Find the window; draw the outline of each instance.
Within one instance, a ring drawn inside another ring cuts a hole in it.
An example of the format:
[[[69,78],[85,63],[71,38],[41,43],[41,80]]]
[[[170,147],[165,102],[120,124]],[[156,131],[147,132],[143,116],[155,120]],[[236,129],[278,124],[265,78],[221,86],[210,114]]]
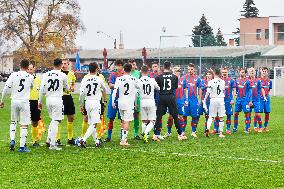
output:
[[[284,40],[284,24],[282,24],[278,26],[278,33],[279,31],[278,36],[278,40]]]
[[[257,29],[256,32],[256,38],[257,40],[261,40],[261,29]]]
[[[269,39],[269,29],[265,29],[265,39]]]

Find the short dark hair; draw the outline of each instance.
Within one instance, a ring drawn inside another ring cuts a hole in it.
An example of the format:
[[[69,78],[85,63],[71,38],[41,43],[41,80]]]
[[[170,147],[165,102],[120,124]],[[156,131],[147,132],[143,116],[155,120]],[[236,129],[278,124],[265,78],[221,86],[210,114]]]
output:
[[[270,70],[266,67],[261,68],[264,70],[268,70],[266,71]]]
[[[62,59],[58,58],[56,60],[55,58],[53,65],[56,67],[60,67],[58,66],[62,65]]]
[[[22,61],[21,59],[20,66],[20,67],[24,69],[28,69],[30,63],[27,59],[23,59]]]
[[[98,64],[95,62],[93,62],[89,64],[89,69],[90,73],[95,73],[98,69]]]
[[[132,63],[136,61],[134,59],[130,59],[129,58],[128,63]]]
[[[153,61],[151,64],[151,66],[155,64],[159,65],[158,64],[158,62],[157,61]]]
[[[124,70],[126,73],[130,73],[132,69],[132,65],[130,63],[126,63],[125,65],[124,63]]]
[[[141,72],[144,73],[148,73],[149,69],[147,65],[146,67],[145,65],[141,67]]]
[[[125,63],[121,60],[119,59],[115,61],[115,66],[119,65],[123,66],[124,64]]]
[[[169,61],[165,61],[163,65],[164,69],[170,69],[171,67],[171,62]]]
[[[189,63],[188,66],[189,67],[193,67],[194,69],[194,64],[193,63]]]
[[[216,68],[214,72],[216,76],[217,75],[220,76],[221,74],[221,72],[219,68]]]

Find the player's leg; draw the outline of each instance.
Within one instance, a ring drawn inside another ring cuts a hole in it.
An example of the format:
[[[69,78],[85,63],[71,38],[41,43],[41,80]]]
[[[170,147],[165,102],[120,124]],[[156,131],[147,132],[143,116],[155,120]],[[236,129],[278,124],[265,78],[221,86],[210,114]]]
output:
[[[62,150],[62,149],[56,146],[56,138],[58,131],[58,126],[63,119],[64,119],[63,110],[64,106],[63,105],[63,101],[61,100],[54,100],[49,104],[51,104],[50,109],[51,107],[51,114],[50,116],[52,120],[51,121],[48,136],[50,141],[50,145],[49,149],[52,150]]]
[[[169,111],[171,114],[173,118],[177,133],[178,133],[178,140],[186,140],[187,138],[184,133],[182,133],[180,125],[180,121],[178,117],[178,113],[177,104],[175,100],[175,97],[170,97],[168,100],[168,105]]]
[[[190,114],[192,118],[191,125],[192,130],[191,137],[192,135],[195,139],[197,136],[196,132],[199,120],[199,116],[200,118],[198,111],[199,107],[198,103],[198,99],[193,99],[189,102],[190,106]]]
[[[160,138],[161,127],[162,117],[165,113],[167,109],[167,99],[163,99],[165,98],[162,96],[160,96],[156,112],[157,117],[156,118],[155,126],[154,127],[154,131],[153,140],[156,141],[160,141],[159,137],[160,139],[161,137]]]
[[[134,110],[134,139],[140,140],[139,133],[139,121],[140,105],[140,97],[138,97],[136,107]]]
[[[108,135],[106,141],[107,142],[111,141],[112,137],[112,133],[114,121],[116,116],[116,114],[118,110],[117,107],[119,106],[117,106],[118,104],[116,103],[116,107],[115,109],[113,108],[111,98],[110,99],[108,105],[108,111],[107,116],[109,120],[108,125]]]
[[[251,116],[251,108],[249,106],[249,102],[245,101],[243,101],[242,104],[242,108],[245,115],[245,133],[248,134],[249,134],[250,130]]]
[[[219,138],[224,138],[225,136],[223,135],[224,127],[224,116],[226,115],[226,111],[225,106],[223,99],[217,99],[218,104],[217,107],[217,112],[219,119],[220,117],[219,126]]]
[[[214,123],[214,128],[213,133],[215,134],[219,133],[219,128],[220,118],[218,115],[216,118],[215,116]]]
[[[124,123],[123,126],[122,135],[120,145],[124,146],[128,146],[129,145],[127,140],[129,129],[130,122],[134,120],[134,116],[133,115],[134,111],[130,109],[131,110],[123,110],[124,114],[123,113],[123,117],[121,117]]]
[[[260,101],[253,101],[254,111],[255,112],[254,117],[254,132],[260,132],[258,131],[262,130],[262,121],[260,113],[262,112],[262,108],[261,103]],[[257,125],[257,123],[259,125],[259,129]]]
[[[150,133],[153,128],[154,128],[156,117],[156,106],[152,106],[154,107],[148,107],[144,110],[146,110],[146,115],[144,112],[142,115],[142,108],[141,111],[141,119],[143,115],[143,120],[145,121],[147,125],[144,132],[145,133],[143,137],[144,142],[147,143],[150,136]]]
[[[14,151],[15,147],[15,140],[16,130],[19,114],[19,109],[17,107],[17,103],[16,103],[12,101],[11,102],[11,114],[10,131],[10,150],[13,151]]]
[[[264,102],[264,111],[265,115],[264,124],[264,131],[267,132],[269,131],[268,126],[269,118],[271,110],[270,105],[270,99],[268,96],[267,101]]]
[[[19,152],[29,152],[31,151],[27,149],[26,144],[27,137],[28,133],[28,126],[31,122],[30,117],[31,117],[30,112],[30,106],[29,102],[22,102],[18,108],[19,108],[20,117],[20,121],[19,124],[21,125],[20,130],[20,145]]]
[[[207,127],[204,133],[206,137],[209,137],[210,129],[212,124],[214,120],[217,115],[217,109],[214,99],[211,99],[210,102],[209,117],[207,123]]]
[[[41,112],[38,108],[38,103],[37,99],[36,101],[32,100],[34,101],[30,101],[30,110],[31,114],[32,128],[32,138],[33,146],[35,147],[39,146],[38,139],[39,141],[38,134],[38,123],[41,119],[41,115],[40,117]]]
[[[231,134],[231,121],[233,113],[232,104],[231,106],[230,101],[226,102],[225,103],[225,109],[227,118],[226,119],[226,134]]]
[[[74,125],[73,127],[74,119],[75,111],[75,107],[73,99],[71,95],[68,95],[68,109],[66,113],[67,113],[67,126],[68,140],[68,144],[73,145],[75,145],[74,132]]]
[[[235,105],[235,109],[234,113],[235,111],[234,116],[234,127],[233,132],[237,132],[238,128],[238,124],[239,112],[243,111],[242,110],[242,105],[241,101],[239,101],[237,100]]]
[[[170,136],[172,131],[173,119],[172,115],[169,114],[168,120],[167,123],[167,132],[164,137],[169,137]]]

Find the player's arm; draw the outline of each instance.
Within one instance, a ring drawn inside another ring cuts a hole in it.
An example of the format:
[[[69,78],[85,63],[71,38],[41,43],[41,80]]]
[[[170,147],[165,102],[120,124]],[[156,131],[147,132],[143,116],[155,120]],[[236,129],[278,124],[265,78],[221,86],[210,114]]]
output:
[[[75,91],[75,87],[76,77],[73,72],[72,74],[72,81],[70,87],[70,91],[73,92]]]
[[[187,105],[188,107],[188,88],[186,84],[187,82],[186,81],[186,77],[185,75],[183,82],[183,86],[185,98],[185,103],[184,101],[186,107]]]
[[[264,88],[263,87],[260,80],[258,80],[258,86],[261,91],[261,95],[263,96],[265,102],[266,101],[267,101]]]
[[[231,84],[232,96],[233,94],[230,104],[233,105],[234,103],[234,98],[237,94],[236,93],[236,85],[234,80],[231,80],[230,86]]]
[[[44,78],[46,78],[44,74],[42,81],[41,82],[39,93],[38,108],[40,111],[42,108],[42,98],[45,91],[46,79]]]
[[[102,86],[101,84],[102,88],[102,92],[104,103],[105,107],[106,106],[107,100],[106,87],[104,83],[104,81],[102,81]]]
[[[248,93],[249,97],[249,106],[251,107],[253,105],[252,100],[252,89],[250,85],[250,84],[249,80],[246,84],[248,89],[249,89]]]
[[[80,90],[79,99],[80,107],[81,109],[84,105],[85,93],[85,80],[83,79],[81,83]]]
[[[115,81],[115,77],[113,73],[109,76],[108,82],[110,89],[114,89]]]
[[[3,108],[4,107],[4,103],[3,100],[4,102],[4,97],[5,97],[8,91],[8,89],[12,88],[13,80],[13,75],[11,75],[6,82],[6,83],[3,89],[0,103],[0,108]]]
[[[63,83],[63,87],[65,91],[69,91],[70,89],[69,85],[68,84],[68,80],[67,75],[64,74]]]
[[[200,105],[202,102],[202,89],[204,86],[204,85],[200,78],[198,80],[198,98],[199,100],[198,101]]]
[[[160,88],[156,81],[154,80],[153,79],[154,83],[154,90],[155,90],[159,91],[160,89]]]
[[[111,101],[113,108],[116,108],[115,103],[116,96],[118,91],[120,81],[118,78],[115,83],[112,95],[112,103]]]

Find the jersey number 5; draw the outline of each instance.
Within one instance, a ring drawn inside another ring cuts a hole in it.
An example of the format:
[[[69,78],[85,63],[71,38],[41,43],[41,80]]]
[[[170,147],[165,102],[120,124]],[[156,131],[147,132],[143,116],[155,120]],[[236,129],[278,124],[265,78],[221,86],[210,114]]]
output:
[[[24,89],[24,85],[25,79],[21,79],[20,82],[19,86],[21,87],[18,91],[18,92],[22,92]]]

